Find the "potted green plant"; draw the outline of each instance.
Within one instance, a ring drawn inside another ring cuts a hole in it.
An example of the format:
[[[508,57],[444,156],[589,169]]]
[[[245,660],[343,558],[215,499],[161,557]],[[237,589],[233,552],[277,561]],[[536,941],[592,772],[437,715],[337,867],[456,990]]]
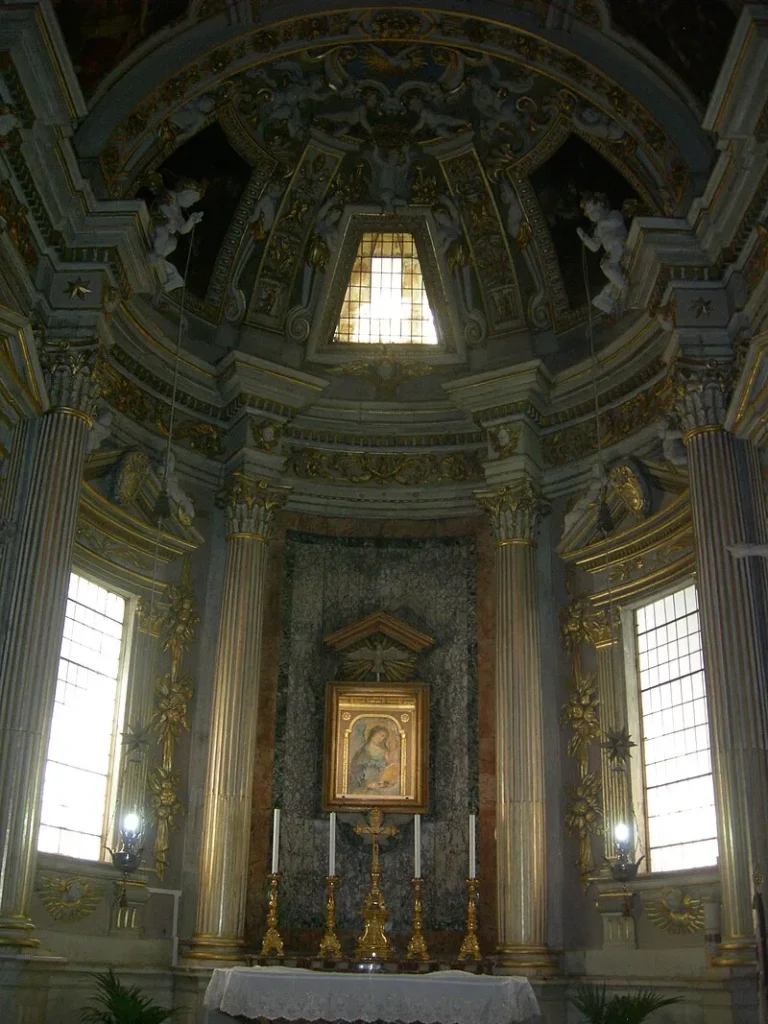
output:
[[[108,972],[94,975],[97,991],[92,1001],[95,1005],[87,1007],[81,1012],[81,1021],[85,1024],[161,1024],[172,1017],[175,1011],[160,1007],[142,993],[138,987],[124,985],[110,967]]]
[[[615,995],[608,1000],[606,986],[584,985],[578,988],[576,994],[568,999],[581,1013],[589,1024],[641,1024],[653,1013],[660,1008],[680,1002],[680,997],[664,997],[648,989],[627,995]]]

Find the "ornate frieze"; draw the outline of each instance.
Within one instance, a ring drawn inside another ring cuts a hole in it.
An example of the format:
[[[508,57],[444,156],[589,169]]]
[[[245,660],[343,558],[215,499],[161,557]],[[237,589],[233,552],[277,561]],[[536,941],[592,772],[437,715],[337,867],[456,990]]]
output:
[[[357,451],[303,448],[292,450],[289,457],[289,467],[293,475],[302,479],[336,482],[351,485],[383,485],[412,486],[454,483],[466,483],[481,480],[483,475],[480,451],[466,450],[450,452],[413,454],[404,452],[384,453]]]
[[[290,488],[271,483],[264,479],[253,478],[241,473],[235,473],[229,485],[218,495],[218,504],[224,509],[227,520],[228,534],[251,534],[263,540],[268,539],[273,522],[275,511],[286,499]]]
[[[550,507],[535,488],[530,478],[526,476],[521,483],[502,487],[496,490],[476,492],[476,498],[489,514],[495,539],[499,546],[510,543],[520,542],[535,545],[538,530],[542,516],[548,513]]]

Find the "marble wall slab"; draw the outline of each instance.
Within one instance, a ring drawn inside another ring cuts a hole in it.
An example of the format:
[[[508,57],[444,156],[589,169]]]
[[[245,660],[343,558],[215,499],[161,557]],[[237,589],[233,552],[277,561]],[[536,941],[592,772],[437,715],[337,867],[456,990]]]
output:
[[[322,926],[324,876],[327,872],[328,815],[320,812],[326,682],[341,678],[339,656],[324,646],[322,637],[378,609],[384,610],[435,638],[434,648],[420,656],[416,675],[430,687],[430,812],[423,817],[422,836],[425,924],[430,930],[461,930],[464,922],[468,849],[467,815],[478,810],[477,616],[477,562],[474,536],[392,538],[326,535],[290,530],[285,534],[280,650],[276,692],[272,804],[282,808],[280,923],[293,932],[314,931]],[[353,831],[354,815],[340,820],[337,848],[337,871],[343,882],[338,897],[338,923],[343,931],[360,931],[359,909],[368,885],[369,849]],[[401,831],[382,851],[382,880],[394,933],[407,931],[410,918],[413,857],[412,818],[400,815]]]

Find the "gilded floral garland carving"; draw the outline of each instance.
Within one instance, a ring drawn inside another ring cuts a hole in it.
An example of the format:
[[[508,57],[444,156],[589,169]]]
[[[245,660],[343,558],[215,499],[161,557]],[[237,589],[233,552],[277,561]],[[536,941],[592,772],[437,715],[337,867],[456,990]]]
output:
[[[173,768],[175,746],[181,732],[188,729],[187,708],[195,690],[191,676],[182,666],[183,655],[193,643],[200,618],[191,584],[189,559],[185,559],[180,584],[168,587],[169,604],[161,626],[162,650],[170,654],[170,671],[161,676],[156,687],[156,700],[150,724],[161,746],[161,760],[151,768],[148,778],[149,803],[156,826],[156,833],[153,851],[155,869],[161,881],[169,865],[170,833],[176,829],[175,819],[185,810],[178,797],[180,782],[179,772]]]

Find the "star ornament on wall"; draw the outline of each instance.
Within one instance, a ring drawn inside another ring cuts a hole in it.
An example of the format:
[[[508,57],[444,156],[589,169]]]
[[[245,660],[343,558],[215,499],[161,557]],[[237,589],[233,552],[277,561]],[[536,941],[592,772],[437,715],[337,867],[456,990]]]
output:
[[[68,281],[68,290],[70,299],[79,299],[84,302],[86,296],[92,292],[90,285],[90,281],[83,280],[82,278],[78,278],[72,281]]]
[[[625,764],[631,756],[631,749],[636,746],[626,728],[622,727],[621,729],[610,729],[605,732],[605,740],[601,744],[601,748],[607,751],[609,759],[612,764]]]

